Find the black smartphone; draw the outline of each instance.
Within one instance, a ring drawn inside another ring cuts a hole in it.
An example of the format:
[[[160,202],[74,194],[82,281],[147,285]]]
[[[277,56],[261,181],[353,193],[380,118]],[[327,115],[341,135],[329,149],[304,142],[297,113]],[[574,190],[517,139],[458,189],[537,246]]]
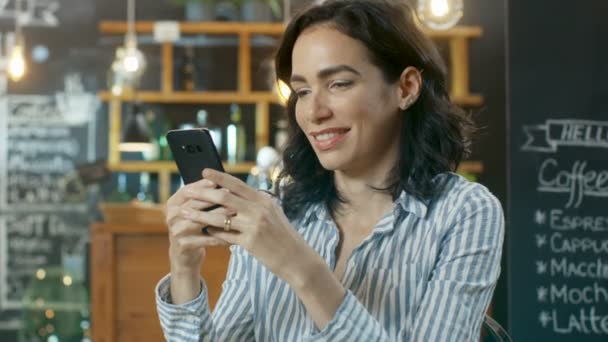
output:
[[[175,161],[183,181],[186,185],[198,181],[202,179],[202,172],[204,168],[209,168],[224,172],[221,159],[210,134],[209,130],[204,128],[199,128],[195,129],[190,129],[172,130],[167,133],[166,137]]]

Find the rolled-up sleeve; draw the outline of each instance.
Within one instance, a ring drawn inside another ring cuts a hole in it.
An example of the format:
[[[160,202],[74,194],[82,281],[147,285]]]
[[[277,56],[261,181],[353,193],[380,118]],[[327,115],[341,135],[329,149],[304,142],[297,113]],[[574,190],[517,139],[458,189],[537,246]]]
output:
[[[167,341],[236,341],[253,340],[254,333],[251,302],[248,291],[248,278],[246,265],[250,256],[238,246],[231,246],[232,253],[222,293],[214,311],[212,315],[209,307],[207,289],[205,283],[201,281],[201,293],[190,302],[178,305],[172,304],[170,293],[170,275],[165,276],[158,284],[156,290],[156,298],[157,310],[162,330]]]

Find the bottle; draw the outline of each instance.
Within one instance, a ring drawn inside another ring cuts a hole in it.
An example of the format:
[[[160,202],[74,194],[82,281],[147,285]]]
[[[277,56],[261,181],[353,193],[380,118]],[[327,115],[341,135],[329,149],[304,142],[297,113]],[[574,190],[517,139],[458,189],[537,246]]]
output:
[[[252,168],[245,182],[254,188],[264,190],[271,190],[273,183],[272,173],[275,166],[279,160],[279,154],[276,149],[268,146],[265,146],[261,148],[256,157],[256,166]]]
[[[145,161],[149,161],[160,160],[160,145],[158,142],[157,135],[159,130],[157,129],[156,118],[157,116],[155,112],[149,109],[145,113],[145,117],[146,119],[148,132],[150,132],[150,141],[149,148],[142,151],[142,155]]]
[[[227,126],[226,136],[228,163],[234,164],[242,162],[245,160],[246,148],[246,136],[244,127],[241,121],[241,110],[239,104],[232,104],[230,108],[230,115],[231,123]]]
[[[159,160],[174,160],[169,146],[166,137],[167,132],[171,129],[170,124],[166,117],[162,116],[161,119],[161,128],[157,136],[157,142],[160,151]]]
[[[203,128],[207,128],[209,131],[215,146],[218,151],[221,151],[222,131],[219,127],[210,126],[208,123],[208,114],[206,110],[200,109],[197,113],[197,123],[199,127]]]
[[[285,119],[281,119],[276,122],[277,129],[275,133],[275,146],[277,150],[282,151],[284,148],[286,144],[288,139],[287,126],[287,122]]]
[[[184,63],[181,71],[182,75],[181,74],[182,80],[182,86],[183,90],[188,91],[194,91],[196,83],[195,78],[196,80],[196,71],[194,61],[194,48],[190,45],[186,45],[185,50]]]
[[[141,202],[152,203],[154,203],[154,199],[152,194],[149,189],[150,187],[150,174],[146,172],[142,172],[140,175],[139,186],[139,190],[136,196],[137,200]]]
[[[117,177],[117,187],[113,189],[113,190],[108,197],[108,202],[121,203],[125,203],[130,201],[131,197],[127,190],[127,175],[124,173],[119,173]]]

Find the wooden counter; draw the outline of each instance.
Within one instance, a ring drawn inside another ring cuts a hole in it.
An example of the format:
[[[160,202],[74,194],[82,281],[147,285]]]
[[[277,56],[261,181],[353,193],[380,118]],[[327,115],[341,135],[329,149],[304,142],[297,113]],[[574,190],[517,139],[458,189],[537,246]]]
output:
[[[92,225],[91,244],[91,263],[90,267],[91,277],[92,340],[96,342],[109,342],[164,341],[156,312],[154,289],[159,280],[169,272],[167,227],[163,224],[113,223],[100,223]],[[221,287],[225,276],[230,253],[227,247],[209,248],[202,273],[209,289],[209,297],[211,308],[215,305],[221,291]]]

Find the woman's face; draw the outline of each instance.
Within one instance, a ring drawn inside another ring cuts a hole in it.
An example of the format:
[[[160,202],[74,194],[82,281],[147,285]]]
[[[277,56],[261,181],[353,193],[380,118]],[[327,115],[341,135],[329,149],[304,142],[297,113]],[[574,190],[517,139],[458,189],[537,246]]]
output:
[[[292,66],[291,85],[298,98],[295,110],[297,123],[306,135],[324,169],[354,173],[364,173],[371,167],[391,168],[397,160],[399,148],[399,134],[401,122],[399,106],[399,81],[389,85],[384,79],[381,70],[370,62],[370,53],[363,43],[348,36],[327,25],[319,25],[307,29],[298,37],[292,52]]]

